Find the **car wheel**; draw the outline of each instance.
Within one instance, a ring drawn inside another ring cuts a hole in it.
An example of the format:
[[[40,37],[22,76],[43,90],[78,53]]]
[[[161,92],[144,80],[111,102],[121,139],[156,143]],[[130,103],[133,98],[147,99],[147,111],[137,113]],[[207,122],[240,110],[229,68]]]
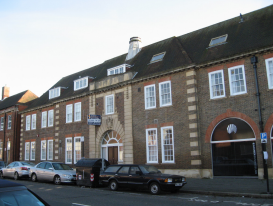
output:
[[[3,180],[4,178],[3,173],[4,172],[0,171],[0,176]]]
[[[37,176],[34,172],[31,177],[31,180],[34,182],[38,181],[37,180]]]
[[[151,194],[156,195],[157,195],[161,192],[159,184],[156,182],[152,182],[150,185],[149,189],[150,189]]]
[[[59,176],[55,176],[54,179],[54,184],[59,185],[61,184],[61,178]]]
[[[16,171],[14,174],[14,180],[18,180],[19,179],[19,175]]]
[[[118,188],[118,183],[114,180],[113,179],[110,183],[110,185],[109,185],[111,190],[114,191],[116,191]]]

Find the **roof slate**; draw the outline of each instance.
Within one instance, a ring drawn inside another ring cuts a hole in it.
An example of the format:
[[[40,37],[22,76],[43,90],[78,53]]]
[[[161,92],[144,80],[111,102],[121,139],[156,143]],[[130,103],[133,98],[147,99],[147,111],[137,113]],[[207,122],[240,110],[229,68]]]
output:
[[[223,59],[264,48],[268,48],[273,46],[273,5],[244,15],[243,14],[244,21],[240,24],[240,16],[236,17],[178,37],[172,37],[150,45],[143,47],[139,53],[131,60],[125,61],[127,54],[124,54],[106,61],[98,65],[78,72],[62,78],[54,85],[50,89],[57,87],[65,87],[61,91],[61,96],[53,99],[49,100],[49,91],[45,92],[41,97],[33,101],[28,109],[34,108],[49,104],[59,100],[68,98],[82,94],[89,91],[88,87],[74,92],[74,80],[88,76],[96,78],[92,81],[100,81],[107,76],[107,69],[126,63],[131,65],[130,71],[138,72],[134,79],[140,79],[154,74],[158,74],[180,68],[187,67],[191,65],[199,65],[214,61]],[[228,34],[227,43],[209,48],[210,39],[227,34]],[[162,61],[151,63],[149,62],[154,55],[162,52],[166,52]]]
[[[24,91],[15,95],[11,96],[0,101],[0,110],[8,108],[14,106],[18,104],[20,99],[22,98],[27,91],[28,90]]]

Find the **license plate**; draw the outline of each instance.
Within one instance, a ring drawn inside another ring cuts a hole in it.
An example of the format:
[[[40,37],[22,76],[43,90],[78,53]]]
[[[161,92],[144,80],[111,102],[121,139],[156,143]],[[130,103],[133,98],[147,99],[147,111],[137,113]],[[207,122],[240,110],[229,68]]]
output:
[[[175,183],[175,186],[182,186],[182,183]]]

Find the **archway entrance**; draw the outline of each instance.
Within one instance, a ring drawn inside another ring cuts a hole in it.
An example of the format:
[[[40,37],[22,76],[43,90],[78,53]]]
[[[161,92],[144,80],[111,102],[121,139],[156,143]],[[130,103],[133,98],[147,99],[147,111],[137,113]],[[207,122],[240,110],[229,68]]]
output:
[[[123,162],[123,145],[122,140],[120,136],[116,131],[112,130],[111,131],[107,131],[103,137],[101,145],[101,153],[102,158],[104,158],[108,160],[110,164],[118,164],[119,162]]]
[[[212,148],[213,166],[213,170],[214,176],[257,176],[258,174],[257,164],[256,149],[256,141],[254,133],[251,127],[244,121],[240,119],[234,118],[230,118],[222,121],[216,126],[212,134],[211,140]]]

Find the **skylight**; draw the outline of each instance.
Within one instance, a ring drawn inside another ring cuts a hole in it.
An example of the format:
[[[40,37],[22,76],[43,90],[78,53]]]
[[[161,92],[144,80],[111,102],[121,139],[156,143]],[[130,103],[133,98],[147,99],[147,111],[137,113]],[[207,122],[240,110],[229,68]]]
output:
[[[225,43],[227,39],[228,35],[227,34],[214,38],[211,39],[209,46],[210,47]]]
[[[130,69],[131,66],[127,64],[123,64],[109,69],[107,69],[107,75],[110,76],[108,75],[113,75],[123,73],[127,72],[126,71],[126,67],[129,67]]]
[[[166,52],[162,52],[162,53],[157,54],[153,56],[150,62],[151,63],[158,62],[156,61],[161,61],[163,58]]]

